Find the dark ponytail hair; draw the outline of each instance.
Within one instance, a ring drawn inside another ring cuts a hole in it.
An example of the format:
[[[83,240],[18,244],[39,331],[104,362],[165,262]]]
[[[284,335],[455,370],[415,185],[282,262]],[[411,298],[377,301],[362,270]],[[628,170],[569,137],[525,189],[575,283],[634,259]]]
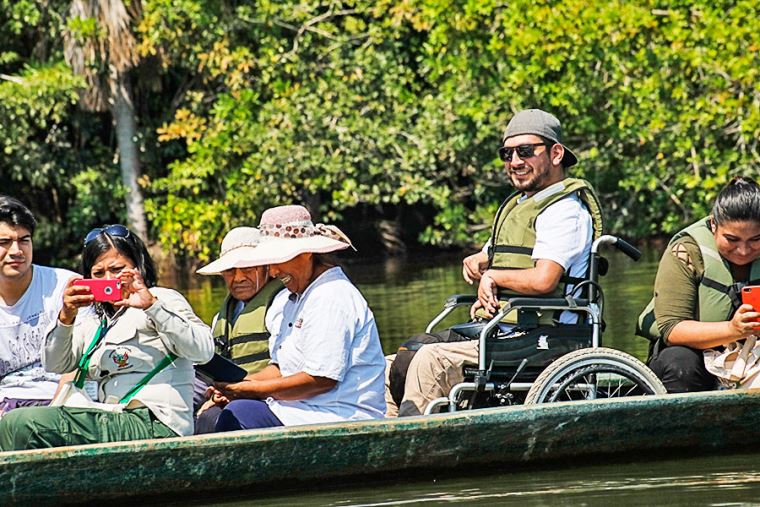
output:
[[[735,177],[720,191],[712,208],[712,222],[716,227],[728,222],[743,221],[752,221],[760,224],[760,185],[752,179],[747,177]]]

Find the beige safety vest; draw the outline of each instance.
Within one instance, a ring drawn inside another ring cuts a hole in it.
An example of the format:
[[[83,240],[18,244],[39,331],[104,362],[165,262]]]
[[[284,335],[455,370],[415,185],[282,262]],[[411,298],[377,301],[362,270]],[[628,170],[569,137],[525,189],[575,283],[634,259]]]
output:
[[[698,288],[698,305],[696,319],[702,322],[717,322],[730,320],[739,302],[739,293],[731,273],[730,266],[726,260],[721,257],[717,249],[713,232],[710,227],[708,218],[704,218],[680,231],[672,238],[668,245],[669,250],[675,241],[685,236],[691,236],[699,247],[704,266],[704,273]],[[637,324],[636,334],[655,341],[661,337],[654,313],[654,299],[653,297],[639,317]],[[760,259],[756,259],[751,266],[749,279],[753,281],[760,280]]]
[[[270,356],[268,346],[268,340],[270,335],[265,326],[265,317],[266,311],[273,298],[283,287],[279,280],[270,280],[245,306],[233,325],[229,325],[236,300],[229,295],[224,299],[218,317],[212,332],[218,353],[228,358],[245,369],[251,374],[263,369],[269,362]]]
[[[535,222],[538,216],[551,205],[562,199],[574,194],[578,196],[591,215],[593,227],[593,240],[603,235],[603,223],[600,203],[590,183],[582,179],[574,178],[565,178],[558,184],[553,185],[529,197],[520,200],[522,193],[518,192],[508,197],[498,210],[494,222],[491,238],[492,243],[488,249],[489,269],[526,269],[535,266],[531,256],[536,240]],[[563,296],[566,284],[580,281],[564,275],[555,291],[550,295]],[[551,323],[552,314],[541,315],[540,322]],[[512,291],[501,289],[500,294],[518,294]],[[504,322],[514,322],[514,316],[508,316]]]

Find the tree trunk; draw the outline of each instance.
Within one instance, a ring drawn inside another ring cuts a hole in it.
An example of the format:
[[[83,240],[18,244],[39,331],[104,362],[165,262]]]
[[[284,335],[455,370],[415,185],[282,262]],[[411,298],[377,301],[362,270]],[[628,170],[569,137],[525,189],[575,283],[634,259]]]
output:
[[[377,227],[382,245],[386,253],[393,256],[405,255],[407,252],[407,248],[402,238],[401,224],[397,215],[396,219],[381,219],[377,221]]]
[[[113,79],[113,97],[112,114],[115,125],[120,168],[122,177],[122,183],[127,188],[126,203],[128,225],[143,241],[147,241],[147,226],[142,193],[138,181],[141,172],[137,144],[137,129],[130,85],[126,74],[116,72]]]

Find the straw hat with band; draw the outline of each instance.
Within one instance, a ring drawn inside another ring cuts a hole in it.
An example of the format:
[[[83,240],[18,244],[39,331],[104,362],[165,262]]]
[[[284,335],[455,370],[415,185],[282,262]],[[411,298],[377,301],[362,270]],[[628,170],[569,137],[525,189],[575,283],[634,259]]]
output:
[[[229,269],[251,267],[260,265],[250,261],[252,253],[263,240],[262,236],[257,228],[251,227],[238,227],[230,230],[224,237],[221,247],[221,251],[218,259],[199,269],[196,272],[203,275],[217,275]]]
[[[527,109],[517,112],[510,121],[506,129],[502,138],[502,145],[509,138],[521,135],[530,134],[540,136],[554,143],[562,145],[565,151],[562,161],[562,165],[566,168],[577,164],[577,157],[569,148],[562,143],[562,128],[560,122],[554,115],[539,109]]]
[[[347,236],[335,226],[320,224],[314,224],[308,211],[305,207],[298,205],[288,205],[271,208],[263,212],[259,226],[261,240],[257,247],[247,254],[246,261],[249,265],[264,265],[284,263],[303,253],[328,253],[354,247]]]

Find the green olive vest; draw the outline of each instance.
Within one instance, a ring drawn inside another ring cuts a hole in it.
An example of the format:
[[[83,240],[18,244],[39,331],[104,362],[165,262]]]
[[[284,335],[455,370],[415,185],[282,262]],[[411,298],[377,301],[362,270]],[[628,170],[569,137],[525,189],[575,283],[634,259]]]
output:
[[[220,355],[230,358],[234,362],[247,370],[249,374],[254,373],[264,368],[269,362],[270,356],[268,346],[268,340],[270,335],[265,326],[265,313],[274,297],[283,287],[279,280],[270,280],[245,306],[233,325],[230,322],[236,301],[229,294],[225,299],[220,309],[216,322],[212,331],[217,350]]]
[[[669,242],[668,249],[678,239],[688,235],[696,242],[700,249],[704,266],[704,273],[698,287],[698,305],[696,317],[700,322],[717,322],[729,320],[740,303],[740,287],[745,283],[734,283],[729,263],[722,258],[717,250],[714,235],[709,224],[709,219],[704,218],[678,232]],[[654,297],[638,318],[636,334],[656,342],[661,337],[654,313]],[[749,279],[755,281],[760,279],[760,259],[756,259],[751,266]]]
[[[601,207],[593,189],[587,181],[575,178],[565,178],[560,182],[521,200],[522,193],[518,192],[514,193],[506,199],[497,212],[494,222],[491,238],[492,243],[488,249],[489,269],[525,269],[535,267],[531,256],[536,240],[535,222],[537,218],[546,208],[560,200],[574,194],[578,196],[591,215],[593,228],[593,239],[600,237],[603,232]],[[563,296],[567,283],[577,283],[581,280],[564,274],[557,288],[549,295],[554,296]],[[547,324],[552,323],[553,313],[545,313],[539,317],[539,322]],[[502,321],[510,323],[516,322],[516,317],[510,314]],[[500,289],[500,294],[518,294],[512,291]]]
[[[593,189],[587,181],[574,178],[566,178],[559,184],[555,184],[527,198],[520,200],[522,194],[518,192],[510,195],[497,212],[491,237],[492,244],[488,249],[489,269],[525,269],[535,267],[531,256],[536,240],[535,222],[538,216],[547,208],[558,201],[576,193],[591,215],[593,224],[593,239],[600,237],[603,231],[601,207]],[[553,294],[562,296],[565,283],[571,281],[569,277],[564,278]]]

